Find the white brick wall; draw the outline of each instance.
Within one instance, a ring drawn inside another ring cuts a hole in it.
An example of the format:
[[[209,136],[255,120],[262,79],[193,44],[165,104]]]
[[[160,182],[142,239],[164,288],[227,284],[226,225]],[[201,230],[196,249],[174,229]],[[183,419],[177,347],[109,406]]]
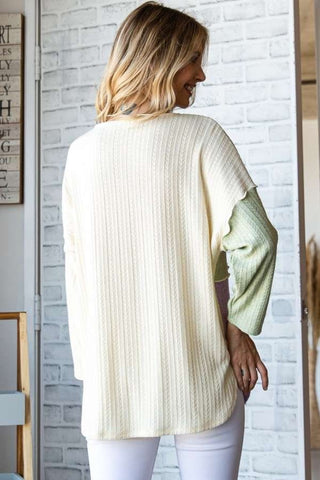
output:
[[[296,186],[293,179],[296,162],[293,146],[295,140],[295,100],[292,96],[294,77],[294,62],[292,46],[293,1],[289,0],[213,0],[173,1],[164,3],[194,15],[210,29],[211,44],[205,82],[198,88],[196,104],[188,111],[211,116],[219,121],[231,136],[256,183],[270,219],[279,232],[278,256],[272,294],[262,335],[253,338],[269,372],[269,390],[264,392],[259,379],[245,410],[245,434],[239,480],[278,479],[303,480],[298,468],[298,413],[300,409],[297,384],[300,373],[297,363],[299,344],[298,328],[300,320],[295,300],[299,295],[299,273],[293,260],[298,255],[295,220]],[[49,480],[89,480],[89,473],[85,439],[81,435],[80,426],[82,383],[74,379],[68,332],[64,277],[64,264],[61,213],[61,183],[68,147],[71,141],[94,125],[95,110],[94,105],[96,89],[118,26],[123,19],[138,3],[132,1],[114,2],[99,0],[42,0],[42,89],[43,227],[43,284],[44,314],[42,332],[43,363],[42,368],[43,387],[42,478]],[[179,480],[179,474],[173,436],[162,436],[152,478],[162,480]]]

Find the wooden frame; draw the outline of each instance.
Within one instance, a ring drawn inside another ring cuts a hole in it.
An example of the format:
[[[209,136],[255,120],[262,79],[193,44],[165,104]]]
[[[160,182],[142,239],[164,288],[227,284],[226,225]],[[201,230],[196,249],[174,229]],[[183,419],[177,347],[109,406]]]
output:
[[[30,387],[29,364],[27,326],[27,317],[26,312],[2,312],[0,315],[0,320],[17,320],[17,387],[25,396],[25,421],[24,425],[17,425],[17,473],[25,480],[33,480],[33,464],[32,441],[31,413],[30,404]]]
[[[23,93],[24,79],[24,16],[19,13],[10,13],[6,14],[0,13],[0,20],[0,139],[0,204],[18,204],[23,203],[24,176],[23,171],[24,135],[24,97]]]

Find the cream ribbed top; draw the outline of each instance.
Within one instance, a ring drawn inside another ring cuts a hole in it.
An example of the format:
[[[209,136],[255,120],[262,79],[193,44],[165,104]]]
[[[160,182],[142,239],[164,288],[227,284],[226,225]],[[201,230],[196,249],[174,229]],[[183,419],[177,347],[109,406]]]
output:
[[[203,115],[168,113],[139,125],[134,119],[100,123],[73,141],[69,149],[62,185],[62,205],[68,321],[75,376],[83,381],[81,432],[87,439],[111,439],[197,432],[218,426],[229,418],[235,405],[238,387],[232,370],[214,285],[216,267],[220,253],[227,247],[224,242],[230,232],[229,220],[236,204],[255,185],[230,138],[216,121]],[[266,306],[265,294],[262,308],[257,299],[255,314],[247,318],[241,303],[241,320],[234,319],[237,325],[252,334],[260,334]],[[250,261],[248,275],[253,277],[259,265]],[[267,242],[266,253],[274,257],[274,244]]]

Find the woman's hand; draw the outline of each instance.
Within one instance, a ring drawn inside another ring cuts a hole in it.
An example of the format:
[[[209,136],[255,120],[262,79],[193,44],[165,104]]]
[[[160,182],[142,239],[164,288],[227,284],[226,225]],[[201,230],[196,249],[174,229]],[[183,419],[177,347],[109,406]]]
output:
[[[231,364],[234,371],[239,388],[247,395],[254,387],[258,378],[256,368],[260,372],[263,388],[265,391],[268,387],[268,373],[267,369],[261,360],[254,343],[250,337],[250,336],[228,321],[226,332],[226,337]]]

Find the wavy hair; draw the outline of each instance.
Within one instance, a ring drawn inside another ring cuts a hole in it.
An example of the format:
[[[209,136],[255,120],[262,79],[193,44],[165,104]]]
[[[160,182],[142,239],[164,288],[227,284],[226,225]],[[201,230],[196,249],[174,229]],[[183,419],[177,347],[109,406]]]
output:
[[[199,50],[207,58],[209,38],[208,29],[192,17],[178,10],[167,7],[155,1],[147,1],[136,8],[127,16],[118,29],[104,73],[97,92],[95,106],[97,115],[96,124],[123,116],[122,105],[134,102],[139,106],[147,102],[148,108],[145,113],[136,113],[124,116],[130,119],[134,117],[137,121],[141,121],[156,117],[164,113],[171,112],[175,105],[176,98],[173,86],[173,80],[176,73],[190,62],[194,51]],[[194,103],[195,96],[193,92],[190,105]]]

